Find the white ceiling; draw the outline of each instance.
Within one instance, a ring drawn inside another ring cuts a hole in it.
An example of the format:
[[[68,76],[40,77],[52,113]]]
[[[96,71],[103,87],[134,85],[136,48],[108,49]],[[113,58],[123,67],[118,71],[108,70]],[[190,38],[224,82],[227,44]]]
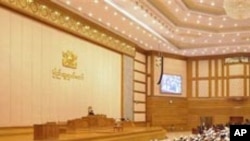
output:
[[[50,0],[53,2],[76,13],[85,18],[90,20],[123,37],[133,42],[145,50],[159,50],[163,52],[167,52],[187,56],[198,56],[223,54],[242,53],[250,53],[250,19],[238,20],[231,18],[227,16],[223,7],[223,0]]]

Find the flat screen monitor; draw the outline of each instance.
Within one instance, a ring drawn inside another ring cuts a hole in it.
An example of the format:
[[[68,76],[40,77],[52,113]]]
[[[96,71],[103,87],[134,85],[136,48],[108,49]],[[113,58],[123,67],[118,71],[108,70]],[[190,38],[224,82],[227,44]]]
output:
[[[160,87],[161,93],[179,94],[183,93],[182,92],[182,77],[180,75],[168,74],[163,74]]]

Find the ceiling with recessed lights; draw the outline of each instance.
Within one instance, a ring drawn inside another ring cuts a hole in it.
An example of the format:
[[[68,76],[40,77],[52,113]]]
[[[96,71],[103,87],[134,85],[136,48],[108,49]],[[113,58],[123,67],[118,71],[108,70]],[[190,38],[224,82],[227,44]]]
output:
[[[250,19],[238,19],[230,18],[226,13],[223,6],[223,0],[50,0],[53,2],[76,13],[84,18],[94,22],[119,35],[133,42],[143,49],[146,50],[153,50],[186,56],[195,56],[214,55],[238,53],[250,53]]]

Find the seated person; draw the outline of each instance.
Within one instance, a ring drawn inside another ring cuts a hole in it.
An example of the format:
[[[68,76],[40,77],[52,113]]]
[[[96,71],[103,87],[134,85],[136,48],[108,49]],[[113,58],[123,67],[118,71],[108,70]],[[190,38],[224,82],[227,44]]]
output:
[[[91,106],[89,106],[88,109],[88,115],[94,115],[94,112]]]

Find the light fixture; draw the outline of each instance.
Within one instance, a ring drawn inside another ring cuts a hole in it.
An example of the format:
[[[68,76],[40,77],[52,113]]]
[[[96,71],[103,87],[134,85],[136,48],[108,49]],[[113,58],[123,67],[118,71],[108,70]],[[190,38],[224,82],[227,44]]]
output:
[[[250,0],[224,0],[223,6],[227,15],[230,17],[234,19],[243,20],[241,19],[246,19],[250,17]]]

